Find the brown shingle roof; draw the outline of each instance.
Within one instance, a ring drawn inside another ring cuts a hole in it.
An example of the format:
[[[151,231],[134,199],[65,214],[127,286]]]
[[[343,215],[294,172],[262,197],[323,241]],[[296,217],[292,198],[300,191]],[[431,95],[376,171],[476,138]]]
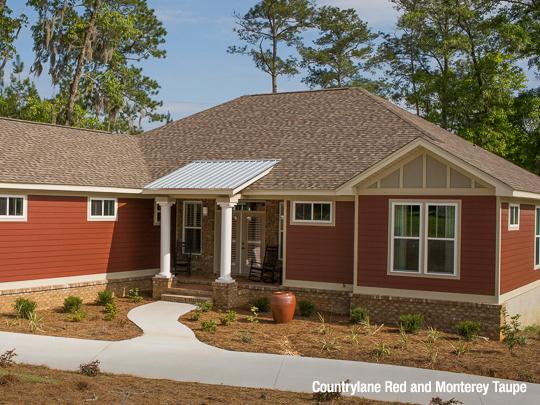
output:
[[[252,185],[250,189],[293,189],[333,190],[415,139],[424,138],[517,190],[540,193],[540,178],[495,155],[480,148],[358,87],[326,90],[244,96],[138,136],[116,135],[87,130],[0,119],[0,182],[38,183],[127,187],[140,187],[195,160],[281,159],[270,174]]]
[[[37,123],[4,118],[0,118],[0,182],[7,183],[47,184],[113,187],[141,187],[151,180],[136,137],[125,135],[115,135],[104,132]]]

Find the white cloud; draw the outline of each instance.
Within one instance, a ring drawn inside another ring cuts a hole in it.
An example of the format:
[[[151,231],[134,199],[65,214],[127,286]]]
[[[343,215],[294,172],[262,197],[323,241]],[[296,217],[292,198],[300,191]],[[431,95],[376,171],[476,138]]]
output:
[[[371,27],[375,29],[380,29],[389,27],[394,25],[397,18],[397,13],[390,0],[318,0],[316,4],[323,5],[329,5],[344,8],[354,8],[362,19],[368,22]]]

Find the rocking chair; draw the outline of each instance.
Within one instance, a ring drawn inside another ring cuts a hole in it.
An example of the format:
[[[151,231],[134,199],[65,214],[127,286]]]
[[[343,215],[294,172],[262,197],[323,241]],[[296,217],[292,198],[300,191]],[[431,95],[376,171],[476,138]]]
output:
[[[278,247],[268,246],[265,251],[264,259],[262,263],[260,262],[252,261],[251,264],[248,279],[252,281],[260,281],[272,283],[276,282],[276,277],[279,281],[280,275],[280,270],[278,267],[278,258],[279,254]]]
[[[191,264],[192,254],[190,245],[186,242],[178,241],[176,248],[174,266],[174,275],[178,275],[180,273],[187,273],[190,277],[191,273]]]

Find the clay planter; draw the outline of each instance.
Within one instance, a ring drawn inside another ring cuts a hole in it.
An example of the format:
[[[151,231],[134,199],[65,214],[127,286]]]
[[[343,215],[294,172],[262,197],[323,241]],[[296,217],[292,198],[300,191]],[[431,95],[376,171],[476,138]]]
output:
[[[294,316],[296,304],[296,299],[295,295],[291,292],[287,291],[279,291],[273,293],[270,300],[270,304],[273,318],[276,323],[288,323],[292,321]]]

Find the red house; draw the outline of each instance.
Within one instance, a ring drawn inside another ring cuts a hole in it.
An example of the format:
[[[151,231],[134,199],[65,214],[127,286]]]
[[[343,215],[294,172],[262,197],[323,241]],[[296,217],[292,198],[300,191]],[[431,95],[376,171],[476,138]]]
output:
[[[207,290],[218,306],[234,306],[272,290],[286,288],[314,302],[322,310],[348,312],[351,307],[366,306],[374,320],[394,323],[401,313],[422,312],[431,325],[449,330],[460,320],[481,320],[486,335],[497,335],[503,305],[510,314],[519,313],[524,323],[540,323],[540,196],[540,178],[483,149],[359,88],[245,96],[135,137],[0,118],[0,306],[10,306],[16,294],[33,294],[45,306],[75,289],[80,296],[91,296],[106,285],[120,292],[133,285],[154,290],[155,297],[176,291],[171,271],[189,245],[192,277],[178,277],[175,283],[212,284]],[[252,261],[262,261],[267,247],[277,247],[283,277],[277,284],[235,282],[248,275]]]

